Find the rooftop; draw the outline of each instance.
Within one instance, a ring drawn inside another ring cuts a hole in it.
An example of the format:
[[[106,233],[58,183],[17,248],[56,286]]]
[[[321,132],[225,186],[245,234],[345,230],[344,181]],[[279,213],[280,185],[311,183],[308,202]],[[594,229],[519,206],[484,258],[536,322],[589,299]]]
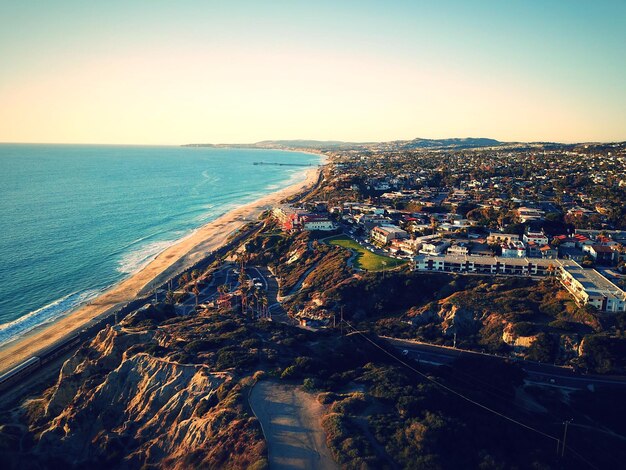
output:
[[[573,278],[580,283],[587,292],[593,294],[593,293],[605,296],[626,300],[626,293],[607,279],[597,271],[593,269],[586,269],[576,263],[572,263],[563,267],[570,275]]]

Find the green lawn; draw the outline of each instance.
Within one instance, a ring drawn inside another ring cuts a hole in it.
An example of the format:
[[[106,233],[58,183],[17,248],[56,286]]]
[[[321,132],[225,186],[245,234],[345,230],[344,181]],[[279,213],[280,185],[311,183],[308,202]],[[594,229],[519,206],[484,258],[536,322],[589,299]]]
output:
[[[355,260],[355,264],[357,268],[369,271],[380,271],[386,269],[391,269],[406,263],[407,261],[379,255],[371,252],[346,236],[335,236],[324,241],[329,244],[343,247],[351,250],[357,253]]]

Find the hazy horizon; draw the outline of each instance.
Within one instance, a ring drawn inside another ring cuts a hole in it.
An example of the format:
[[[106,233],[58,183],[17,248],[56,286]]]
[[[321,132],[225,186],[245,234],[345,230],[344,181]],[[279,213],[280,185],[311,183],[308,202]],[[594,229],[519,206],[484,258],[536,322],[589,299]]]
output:
[[[34,1],[0,5],[0,61],[0,142],[138,145],[179,145],[197,143],[250,143],[266,140],[334,140],[362,142],[477,136],[508,142],[613,142],[626,140],[626,66],[621,59],[626,38],[626,3],[617,1],[494,2],[490,0],[429,2],[316,2],[202,2],[189,0],[170,4],[142,1],[95,4],[66,0],[53,3]]]
[[[430,140],[461,139],[471,139],[486,138],[490,139],[493,137],[487,136],[466,136],[464,137],[452,136],[446,137],[426,137],[398,138],[381,141],[351,141],[340,139],[311,139],[301,138],[279,139],[263,139],[253,142],[192,142],[170,143],[163,144],[157,143],[131,143],[101,142],[23,142],[0,141],[0,145],[66,145],[70,146],[74,145],[95,146],[132,146],[176,147],[194,145],[208,145],[225,146],[248,145],[263,142],[282,142],[287,141],[338,142],[359,144],[391,142],[396,141],[410,141],[416,139]],[[514,143],[551,143],[567,145],[572,144],[606,144],[626,142],[626,139],[595,141],[588,140],[568,141],[547,140],[537,141],[524,140],[514,141],[505,141],[498,139],[493,139],[505,144]]]

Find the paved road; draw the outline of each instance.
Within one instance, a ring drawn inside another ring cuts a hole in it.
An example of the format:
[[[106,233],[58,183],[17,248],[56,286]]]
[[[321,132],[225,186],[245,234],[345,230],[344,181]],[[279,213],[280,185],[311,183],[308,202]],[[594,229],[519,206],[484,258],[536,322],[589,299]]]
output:
[[[213,273],[211,281],[201,289],[198,298],[200,304],[214,300],[220,295],[217,291],[218,287],[225,284],[228,285],[231,292],[237,289],[239,285],[238,281],[238,277],[235,272],[236,266],[232,263],[226,263]],[[176,304],[177,312],[184,315],[193,313],[195,308],[195,296],[189,293],[183,302]]]
[[[593,375],[586,375],[575,373],[571,369],[552,365],[520,360],[519,365],[527,373],[527,382],[564,388],[581,389],[591,389],[602,386],[626,387],[626,379],[618,377],[608,377]],[[416,360],[437,365],[449,364],[461,356],[479,357],[483,358],[487,357],[502,360],[507,360],[505,358],[477,352],[469,351],[434,345],[385,337],[385,339],[399,349],[408,351],[408,356]]]
[[[339,467],[334,461],[326,444],[326,438],[321,423],[324,407],[316,401],[314,395],[305,392],[294,386],[271,381],[261,381],[254,386],[248,401],[261,424],[268,447],[269,465],[271,470],[296,469],[338,469]]]
[[[258,278],[259,277],[266,288],[266,292],[268,300],[268,305],[272,320],[296,326],[298,324],[297,320],[291,318],[278,300],[278,291],[279,289],[277,280],[271,273],[267,267],[263,266],[259,266],[253,268]]]

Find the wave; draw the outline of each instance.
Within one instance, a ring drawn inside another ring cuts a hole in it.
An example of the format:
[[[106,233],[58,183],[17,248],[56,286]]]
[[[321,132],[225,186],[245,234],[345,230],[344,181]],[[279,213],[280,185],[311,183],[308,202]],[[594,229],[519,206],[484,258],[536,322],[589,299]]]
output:
[[[124,274],[131,274],[140,270],[152,260],[160,253],[180,239],[179,237],[175,239],[157,241],[149,243],[136,250],[124,254],[118,262],[117,271]]]
[[[56,320],[65,314],[94,298],[98,296],[103,290],[98,290],[94,289],[89,291],[71,293],[57,300],[6,324],[0,325],[0,344],[4,344],[10,341],[14,340],[39,326]]]

